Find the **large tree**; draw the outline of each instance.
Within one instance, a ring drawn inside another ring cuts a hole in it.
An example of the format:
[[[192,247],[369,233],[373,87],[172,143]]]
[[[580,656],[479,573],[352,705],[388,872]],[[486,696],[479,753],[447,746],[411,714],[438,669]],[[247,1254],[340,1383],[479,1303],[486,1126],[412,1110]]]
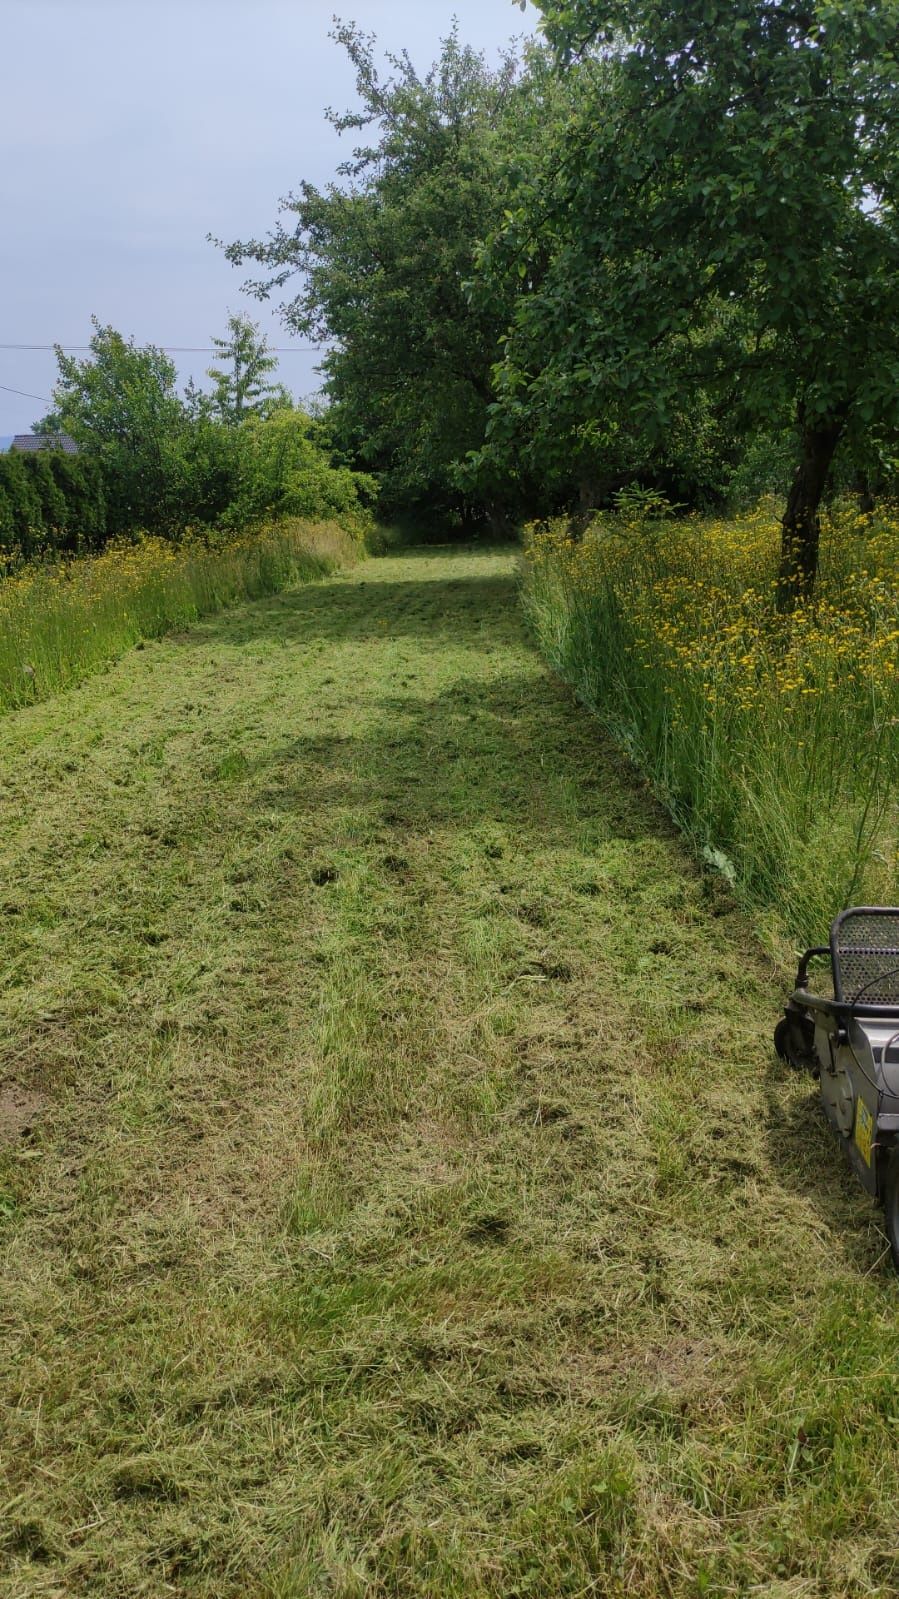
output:
[[[500,402],[493,421],[493,439],[513,438],[526,426],[546,430],[555,414],[571,438],[612,439],[626,426],[660,438],[693,387],[718,398],[731,395],[745,422],[795,426],[798,456],[783,521],[781,592],[786,604],[813,582],[817,564],[819,501],[837,444],[899,423],[899,142],[897,138],[897,0],[539,0],[547,33],[577,91],[577,107],[554,153],[542,191],[510,218],[506,233],[518,255],[522,291],[499,377]]]
[[[491,376],[510,307],[473,303],[467,292],[480,239],[499,226],[528,148],[538,142],[559,82],[531,77],[521,89],[517,63],[510,54],[494,71],[452,31],[431,71],[420,76],[406,54],[390,57],[387,77],[377,67],[373,40],[351,25],[338,25],[334,38],[347,50],[356,72],[359,108],[344,116],[328,114],[338,131],[372,132],[340,169],[340,181],[322,190],[304,182],[284,203],[285,219],[268,239],[233,243],[226,252],[234,263],[257,262],[265,271],[250,287],[261,296],[289,289],[280,310],[292,332],[330,345],[323,362],[332,436],[356,464],[381,473],[383,508],[388,511],[442,511],[466,515],[478,509],[458,482],[457,463],[482,442],[493,393]]]

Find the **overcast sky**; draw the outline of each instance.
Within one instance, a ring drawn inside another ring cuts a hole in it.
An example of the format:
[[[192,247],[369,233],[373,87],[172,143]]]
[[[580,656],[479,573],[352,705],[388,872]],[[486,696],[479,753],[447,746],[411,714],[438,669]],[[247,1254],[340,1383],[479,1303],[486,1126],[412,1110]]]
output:
[[[0,0],[0,344],[87,344],[92,314],[140,340],[165,345],[203,345],[223,329],[228,310],[249,310],[278,345],[291,343],[271,312],[241,294],[243,275],[206,242],[207,232],[226,239],[264,234],[275,222],[278,199],[305,177],[319,184],[329,180],[352,134],[340,141],[322,117],[326,105],[342,110],[354,103],[353,75],[345,56],[328,37],[333,12],[358,22],[388,50],[408,49],[417,67],[429,65],[455,13],[464,39],[494,58],[511,37],[534,29],[536,14],[530,5],[525,17],[511,0]],[[53,353],[0,350],[0,435],[27,430],[47,405],[5,391],[12,388],[47,397],[56,371]],[[279,376],[299,398],[316,389],[315,354],[296,352],[282,356]],[[202,377],[210,356],[176,356],[182,380]]]

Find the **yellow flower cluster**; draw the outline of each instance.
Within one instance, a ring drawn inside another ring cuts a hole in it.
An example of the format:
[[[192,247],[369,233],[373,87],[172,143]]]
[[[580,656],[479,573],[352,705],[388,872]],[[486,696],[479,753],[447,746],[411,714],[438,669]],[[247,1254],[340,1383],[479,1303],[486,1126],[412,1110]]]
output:
[[[531,527],[526,540],[522,595],[544,650],[650,776],[661,798],[708,856],[725,859],[750,898],[773,907],[806,942],[814,942],[840,906],[859,894],[899,903],[899,507],[863,517],[846,505],[824,518],[819,576],[814,596],[785,616],[776,608],[780,529],[776,506],[765,505],[740,518],[654,517],[628,512],[598,517],[582,538],[573,538],[563,522]]]
[[[599,517],[579,541],[561,523],[530,529],[526,553],[531,579],[556,580],[569,608],[613,607],[640,667],[659,676],[671,698],[698,693],[707,704],[754,715],[762,702],[774,700],[779,720],[793,716],[805,698],[846,695],[884,713],[896,702],[899,673],[899,510],[863,516],[844,509],[826,519],[822,537],[821,574],[815,599],[784,618],[775,609],[780,527],[770,506],[733,520],[698,517],[647,521],[633,516]]]
[[[45,696],[88,674],[141,639],[152,638],[242,600],[258,597],[353,559],[359,542],[335,523],[283,522],[271,528],[231,536],[200,534],[173,543],[155,538],[112,544],[96,556],[43,566],[29,566],[0,579],[0,711]]]

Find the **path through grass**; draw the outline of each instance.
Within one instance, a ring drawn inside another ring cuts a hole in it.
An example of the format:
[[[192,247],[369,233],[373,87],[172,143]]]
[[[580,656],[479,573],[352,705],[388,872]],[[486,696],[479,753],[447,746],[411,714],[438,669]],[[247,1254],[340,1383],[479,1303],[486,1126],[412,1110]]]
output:
[[[508,554],[432,551],[404,555],[217,618],[136,653],[74,692],[0,722],[3,946],[1,1135],[5,1439],[0,1592],[16,1595],[512,1599],[516,1596],[882,1595],[897,1593],[899,1299],[875,1214],[843,1168],[805,1084],[785,1077],[768,1050],[782,976],[764,968],[718,886],[698,876],[658,811],[525,639]]]

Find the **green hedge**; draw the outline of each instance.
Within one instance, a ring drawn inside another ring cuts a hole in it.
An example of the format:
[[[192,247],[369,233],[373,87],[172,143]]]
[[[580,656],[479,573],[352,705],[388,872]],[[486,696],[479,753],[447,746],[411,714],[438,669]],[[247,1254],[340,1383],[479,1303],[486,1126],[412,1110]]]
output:
[[[316,425],[303,412],[286,408],[264,420],[254,416],[235,426],[216,422],[204,416],[184,420],[165,437],[156,496],[140,493],[140,473],[128,452],[104,450],[97,441],[86,440],[78,455],[54,449],[0,454],[0,569],[29,560],[99,551],[109,539],[147,533],[177,539],[189,528],[239,529],[288,517],[352,520],[362,529],[370,520],[369,506],[374,496],[374,481],[335,463],[316,436]]]
[[[101,469],[91,457],[49,449],[31,455],[14,451],[0,455],[0,553],[8,563],[50,553],[81,553],[102,548],[107,536],[106,499]]]

